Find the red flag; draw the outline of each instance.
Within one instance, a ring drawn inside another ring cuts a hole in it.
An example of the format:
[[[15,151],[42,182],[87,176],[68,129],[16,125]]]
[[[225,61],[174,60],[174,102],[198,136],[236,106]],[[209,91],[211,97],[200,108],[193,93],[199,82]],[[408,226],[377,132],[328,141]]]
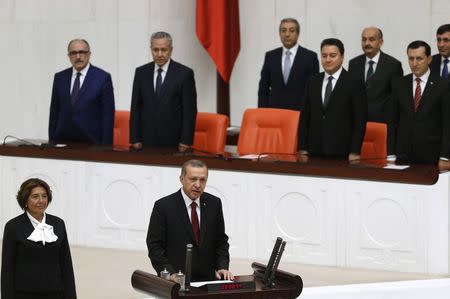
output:
[[[220,75],[225,82],[229,82],[233,66],[238,55],[240,48],[239,10],[238,0],[197,0],[196,17],[196,33],[198,38],[213,60]]]

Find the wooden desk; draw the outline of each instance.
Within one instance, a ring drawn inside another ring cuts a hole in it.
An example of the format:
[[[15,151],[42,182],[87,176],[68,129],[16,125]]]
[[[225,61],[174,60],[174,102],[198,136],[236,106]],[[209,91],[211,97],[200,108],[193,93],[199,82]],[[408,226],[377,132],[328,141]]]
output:
[[[21,182],[30,177],[40,177],[47,181],[53,189],[54,199],[48,211],[62,217],[66,222],[71,244],[86,246],[146,250],[145,239],[151,211],[156,200],[180,188],[179,177],[181,163],[194,157],[204,160],[210,168],[206,191],[222,198],[227,233],[230,237],[230,253],[232,258],[252,260],[264,260],[269,256],[276,236],[281,236],[287,243],[283,261],[321,265],[441,274],[449,274],[449,173],[439,174],[435,166],[415,165],[403,171],[386,170],[365,161],[353,165],[346,161],[324,160],[312,160],[307,163],[279,161],[284,159],[297,161],[297,157],[269,157],[256,162],[228,157],[180,155],[164,149],[132,152],[77,145],[67,148],[45,148],[0,146],[0,225],[21,212],[14,198]]]
[[[176,283],[162,279],[154,275],[136,269],[131,278],[132,286],[137,290],[153,296],[159,296],[165,298],[178,298],[201,299],[205,298],[226,299],[266,299],[281,298],[285,299],[296,298],[301,294],[303,287],[303,282],[300,276],[295,274],[279,270],[275,274],[275,287],[271,288],[265,287],[261,279],[254,275],[240,276],[235,276],[235,281],[248,280],[255,280],[255,290],[236,290],[212,292],[208,292],[202,289],[191,287],[190,292],[179,292],[180,285]],[[265,265],[258,263],[253,263],[252,268],[256,271],[265,271]]]

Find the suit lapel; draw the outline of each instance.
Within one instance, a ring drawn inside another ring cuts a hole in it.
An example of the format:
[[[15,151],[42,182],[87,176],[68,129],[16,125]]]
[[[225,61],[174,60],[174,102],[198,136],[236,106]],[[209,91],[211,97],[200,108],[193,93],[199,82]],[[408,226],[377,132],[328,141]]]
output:
[[[413,90],[412,74],[407,75],[409,76],[404,77],[404,87],[403,89],[405,93],[403,98],[407,101],[406,106],[410,115],[413,115],[414,113],[414,96],[412,88]]]
[[[185,202],[181,194],[181,189],[177,194],[177,198],[175,202],[175,208],[177,213],[180,217],[181,224],[185,229],[188,234],[192,240],[192,244],[195,244],[195,239],[192,227],[187,210],[187,208],[185,204]]]
[[[157,93],[157,97],[159,101],[165,98],[164,96],[167,91],[171,85],[175,77],[176,73],[176,69],[175,62],[172,60],[171,60],[168,67],[167,72],[165,76],[164,80],[160,88],[160,90],[158,94]]]
[[[419,103],[419,105],[417,111],[418,112],[422,110],[423,105],[426,105],[432,95],[432,90],[434,87],[434,81],[432,77],[430,76],[425,86],[425,90],[423,92],[422,97]]]
[[[343,68],[331,93],[327,106],[324,107],[324,111],[325,109],[326,111],[333,101],[336,101],[335,98],[339,98],[337,95],[342,86],[343,83],[342,83],[345,79],[346,74],[346,70]]]
[[[204,240],[206,235],[207,223],[207,213],[208,209],[207,198],[206,200],[205,196],[201,196],[200,199],[200,240],[199,238],[200,245],[202,244]]]
[[[69,68],[65,74],[65,77],[63,82],[64,86],[63,85],[64,95],[65,95],[64,98],[67,102],[66,104],[71,106],[71,86],[72,72],[72,68]]]
[[[283,81],[284,86],[286,86],[286,84],[284,81],[282,69],[282,63],[283,65],[282,58],[283,48],[281,47],[277,52],[275,56],[275,72],[274,77],[277,78],[281,78],[282,83]],[[291,70],[292,72],[292,67]]]
[[[287,83],[285,85],[289,84],[291,80],[291,78],[295,78],[295,72],[300,69],[301,59],[301,57],[303,49],[300,45],[298,48],[292,64],[290,72]]]

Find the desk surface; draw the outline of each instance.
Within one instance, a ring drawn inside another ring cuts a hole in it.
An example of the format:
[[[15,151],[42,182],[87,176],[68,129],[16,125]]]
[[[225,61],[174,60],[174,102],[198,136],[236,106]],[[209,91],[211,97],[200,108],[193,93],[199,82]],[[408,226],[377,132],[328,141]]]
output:
[[[187,154],[174,153],[172,149],[161,148],[157,149],[148,149],[136,152],[132,152],[125,149],[74,144],[66,147],[50,147],[26,146],[15,144],[0,145],[0,155],[33,158],[70,160],[145,165],[171,166],[178,167],[186,160],[195,158],[205,161],[209,168],[221,170],[255,172],[291,175],[300,175],[341,179],[350,179],[428,185],[432,185],[437,182],[439,175],[439,168],[434,165],[414,165],[404,170],[389,170],[383,168],[385,160],[362,160],[357,163],[350,164],[347,160],[311,159],[307,162],[302,162],[296,155],[270,155],[266,157],[253,160],[236,158],[231,155],[212,155],[195,151]]]

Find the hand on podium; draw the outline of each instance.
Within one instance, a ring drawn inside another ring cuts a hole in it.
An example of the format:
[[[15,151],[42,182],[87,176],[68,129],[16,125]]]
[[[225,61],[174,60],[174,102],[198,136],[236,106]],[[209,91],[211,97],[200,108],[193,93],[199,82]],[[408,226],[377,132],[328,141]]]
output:
[[[234,280],[234,278],[233,274],[229,271],[225,269],[218,269],[220,270],[216,271],[216,278],[220,280],[220,279],[227,280]]]

